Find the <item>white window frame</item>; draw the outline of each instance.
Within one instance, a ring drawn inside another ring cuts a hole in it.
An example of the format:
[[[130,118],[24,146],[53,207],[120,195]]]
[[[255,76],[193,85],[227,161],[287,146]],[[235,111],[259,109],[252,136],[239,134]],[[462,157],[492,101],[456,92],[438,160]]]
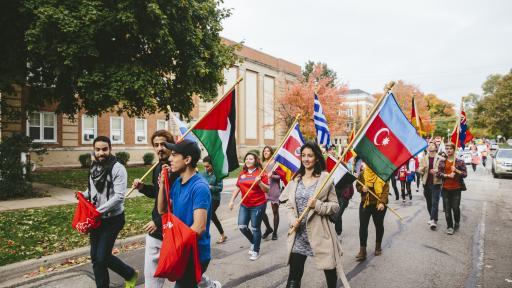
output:
[[[92,144],[94,140],[98,135],[97,118],[97,116],[90,116],[83,114],[82,117],[82,122],[81,139],[81,143],[84,144]],[[84,140],[84,133],[85,129],[84,124],[85,123],[84,118],[87,117],[92,117],[93,119],[93,130],[94,128],[93,138],[90,140]]]
[[[135,139],[135,144],[147,144],[148,142],[148,138],[147,123],[147,119],[141,118],[135,118],[134,121],[135,127],[134,131],[135,131],[134,135]],[[144,141],[139,141],[138,138],[139,135],[138,134],[139,131],[137,129],[137,121],[139,121],[142,120],[144,124]]]
[[[122,117],[117,117],[111,116],[110,119],[110,135],[111,143],[114,144],[124,144],[124,118]],[[120,132],[121,139],[118,141],[114,140],[112,136],[112,123],[114,119],[120,119],[121,121],[121,134]]]
[[[34,142],[43,143],[57,143],[57,116],[54,112],[34,111],[27,114],[26,129],[26,135],[30,137],[30,114],[33,113],[38,113],[40,118],[40,123],[39,127],[40,131],[40,137],[39,139],[35,139],[31,140]],[[53,135],[53,139],[44,139],[44,115],[47,114],[51,114],[54,116],[53,127],[54,131]]]
[[[168,130],[168,121],[160,119],[157,119],[156,124],[156,130],[162,130],[160,129],[159,128],[159,123],[163,123],[162,122],[164,123],[164,128],[161,129]]]
[[[352,117],[353,115],[353,109],[352,108],[348,108],[346,114],[348,115],[346,116]]]

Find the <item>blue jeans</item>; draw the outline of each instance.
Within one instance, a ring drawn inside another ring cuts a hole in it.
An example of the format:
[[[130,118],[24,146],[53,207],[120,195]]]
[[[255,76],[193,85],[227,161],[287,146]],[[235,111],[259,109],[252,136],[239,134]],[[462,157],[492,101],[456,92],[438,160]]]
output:
[[[242,233],[250,242],[254,247],[253,251],[259,252],[260,248],[261,238],[261,225],[263,217],[266,207],[266,203],[259,206],[251,207],[247,207],[241,204],[238,217],[238,227]],[[248,227],[250,221],[251,223],[251,228]]]
[[[433,220],[438,221],[438,209],[440,197],[441,189],[441,185],[437,184],[438,185],[431,184],[429,185],[424,185],[424,196],[426,200],[427,204],[427,209],[429,213],[430,217],[430,220]]]
[[[123,262],[118,258],[112,255],[112,250],[118,234],[125,224],[125,217],[124,212],[122,214],[105,219],[103,219],[100,227],[91,231],[90,236],[90,240],[91,248],[90,253],[93,266],[93,270],[97,287],[103,287],[108,288],[110,283],[108,270],[109,268],[127,280],[132,278],[135,274],[135,270]]]

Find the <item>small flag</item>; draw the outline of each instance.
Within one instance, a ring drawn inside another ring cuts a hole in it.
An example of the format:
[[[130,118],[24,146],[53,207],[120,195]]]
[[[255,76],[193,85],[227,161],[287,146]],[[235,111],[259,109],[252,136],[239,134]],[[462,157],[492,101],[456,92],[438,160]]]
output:
[[[398,105],[392,93],[388,93],[378,106],[373,116],[365,125],[354,141],[354,150],[358,155],[382,180],[386,181],[393,175],[394,171],[427,147],[427,142],[417,134],[416,130],[406,117]]]
[[[200,141],[207,151],[211,159],[215,175],[219,179],[223,179],[232,171],[239,167],[235,137],[236,111],[236,90],[234,88],[226,94],[221,101],[202,118],[200,122],[196,123],[192,131]]]
[[[352,157],[356,156],[356,154],[353,150],[349,150],[345,155],[344,159],[343,160],[344,163],[348,163]],[[349,144],[351,143],[355,135],[355,126],[352,130],[352,131],[349,138],[348,143]]]
[[[280,176],[282,183],[283,181],[284,186],[286,186],[291,179],[293,173],[285,166],[281,164],[278,163],[274,171]]]
[[[331,155],[328,155],[327,159],[326,160],[326,170],[327,172],[331,172],[335,165],[336,165],[337,161],[337,159]]]
[[[299,169],[301,165],[300,149],[304,143],[304,140],[299,127],[299,123],[296,123],[288,137],[284,142],[281,148],[277,152],[275,157],[275,161],[280,164],[284,166],[293,173],[296,173]]]
[[[342,190],[353,183],[356,179],[356,177],[348,171],[347,167],[342,163],[340,163],[336,168],[335,172],[333,172],[333,183],[335,187],[339,190]]]
[[[459,136],[458,147],[462,147],[463,151],[464,149],[466,144],[473,140],[474,137],[469,130],[467,126],[467,121],[466,114],[464,110],[463,111],[462,109],[461,114],[460,122],[456,124],[456,125],[453,132],[452,133],[451,140],[453,144],[457,144],[457,125],[460,125],[459,132]]]
[[[415,98],[413,95],[412,100],[411,120],[412,125],[416,128],[416,129],[419,135],[423,137],[426,136],[426,131],[424,131],[422,121],[417,109],[415,102]]]
[[[320,102],[316,93],[314,95],[314,123],[316,131],[317,137],[317,143],[321,146],[330,147],[331,145],[330,134],[329,129],[327,125],[327,121],[325,116]]]
[[[178,127],[179,135],[180,138],[186,133],[188,129],[186,125],[173,113],[171,113],[172,116],[175,123]],[[198,140],[193,134],[189,133],[183,138],[194,142],[198,142]]]

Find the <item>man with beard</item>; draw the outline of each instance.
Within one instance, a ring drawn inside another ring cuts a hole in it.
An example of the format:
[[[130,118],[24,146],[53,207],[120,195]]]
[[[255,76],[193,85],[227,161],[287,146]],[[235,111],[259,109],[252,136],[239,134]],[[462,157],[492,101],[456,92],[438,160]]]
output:
[[[116,158],[111,153],[111,143],[109,138],[105,136],[99,136],[93,141],[94,153],[94,160],[91,165],[88,182],[88,189],[83,193],[85,198],[89,199],[97,207],[97,211],[101,213],[101,226],[95,229],[90,232],[90,252],[96,286],[108,288],[110,283],[108,269],[112,270],[121,276],[125,279],[125,287],[135,287],[138,275],[134,269],[123,262],[118,258],[112,255],[112,250],[116,239],[119,233],[125,224],[124,205],[124,197],[127,185],[127,172],[124,166],[118,162]]]
[[[152,213],[152,220],[147,223],[144,227],[145,232],[147,232],[145,248],[145,255],[144,274],[146,287],[150,287],[159,288],[164,286],[165,278],[154,277],[155,272],[158,264],[163,237],[162,234],[162,220],[157,208],[157,198],[159,189],[160,177],[163,165],[169,165],[170,149],[169,151],[163,143],[174,143],[174,139],[171,133],[166,130],[157,130],[151,137],[151,141],[160,163],[154,168],[152,176],[152,184],[145,184],[139,179],[135,179],[133,183],[133,187],[146,196],[155,199],[155,204]],[[171,177],[171,183],[175,177],[174,173]]]

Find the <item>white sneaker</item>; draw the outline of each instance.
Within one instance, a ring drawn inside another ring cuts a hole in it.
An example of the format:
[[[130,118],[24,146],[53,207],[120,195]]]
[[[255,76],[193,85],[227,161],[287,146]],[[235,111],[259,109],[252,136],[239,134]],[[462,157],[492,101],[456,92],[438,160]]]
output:
[[[428,221],[427,222],[427,223],[429,226],[432,225],[433,221],[434,220],[430,220]]]
[[[252,255],[252,254],[254,251],[254,244],[251,244],[251,246],[248,252],[248,255]]]
[[[214,280],[210,282],[211,284],[211,286],[209,287],[216,288],[221,288],[222,286],[220,282],[216,280]]]
[[[437,224],[435,220],[432,220],[432,221],[430,225],[430,229],[434,231],[437,229]]]
[[[249,259],[252,261],[255,261],[256,260],[260,257],[258,252],[254,251],[253,251]]]
[[[454,229],[452,228],[448,228],[446,231],[447,234],[452,235],[454,234]]]

